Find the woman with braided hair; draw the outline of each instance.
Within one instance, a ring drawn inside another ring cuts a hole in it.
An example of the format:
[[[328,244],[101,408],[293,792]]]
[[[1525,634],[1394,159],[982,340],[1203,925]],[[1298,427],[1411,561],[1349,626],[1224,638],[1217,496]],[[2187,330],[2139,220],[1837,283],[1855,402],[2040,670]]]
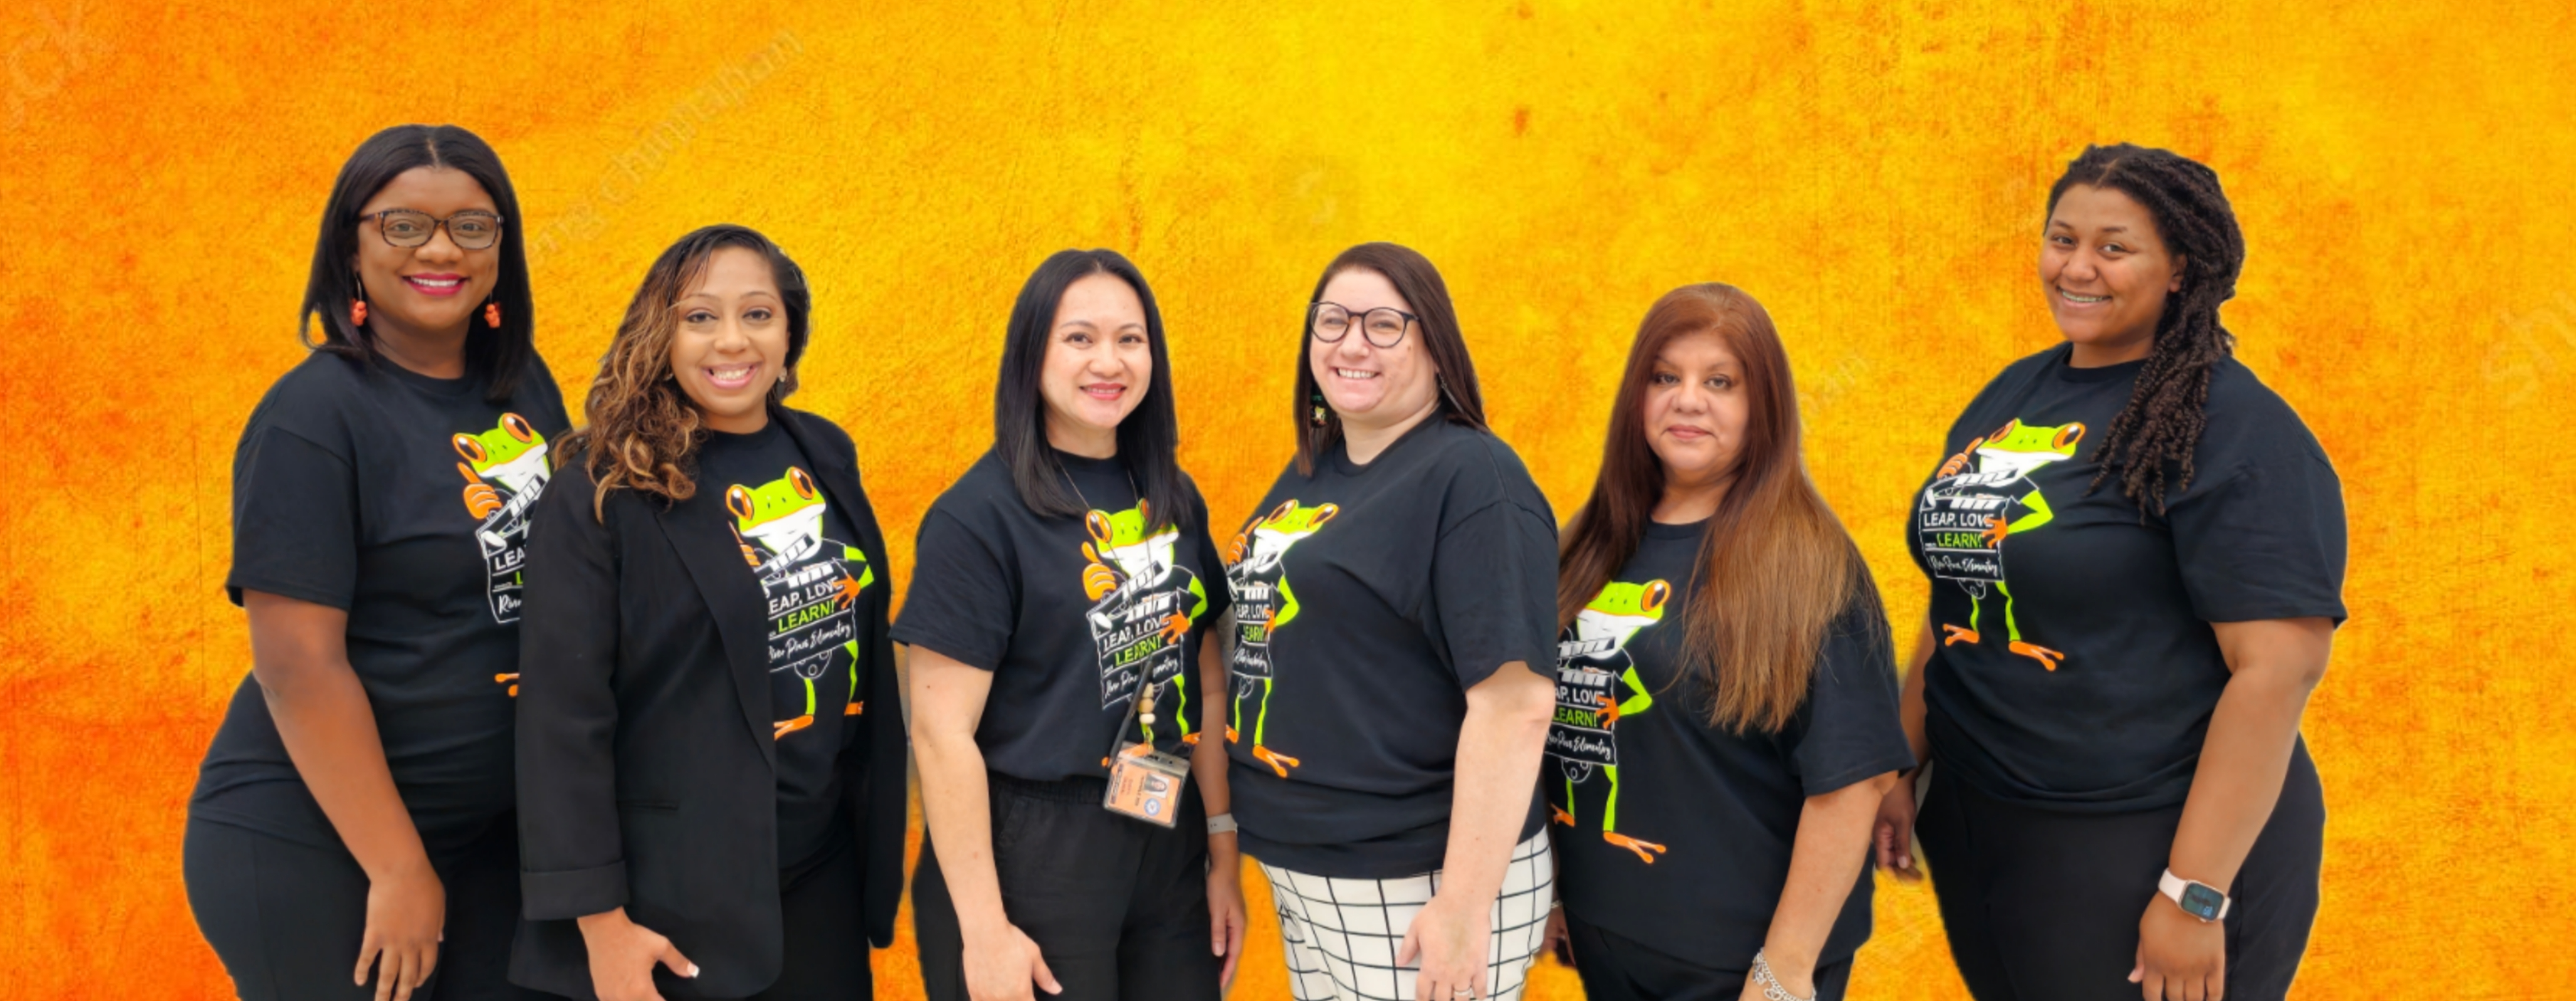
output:
[[[1917,874],[1910,840],[1919,831],[1955,961],[1978,999],[2281,999],[2296,971],[2316,909],[2324,811],[2319,779],[2298,732],[2306,700],[2324,672],[2341,604],[2346,534],[2338,479],[2322,449],[2294,411],[2232,356],[2233,337],[2218,320],[2244,262],[2244,243],[2214,170],[2168,151],[2121,145],[2087,148],[2051,189],[2037,277],[2065,343],[2010,365],[1978,394],[1951,429],[1942,461],[1916,497],[1910,546],[1932,583],[1931,605],[1903,692],[1902,716],[1917,759],[1939,763],[1923,786],[1902,781],[1880,807],[1877,863],[1904,878]]]

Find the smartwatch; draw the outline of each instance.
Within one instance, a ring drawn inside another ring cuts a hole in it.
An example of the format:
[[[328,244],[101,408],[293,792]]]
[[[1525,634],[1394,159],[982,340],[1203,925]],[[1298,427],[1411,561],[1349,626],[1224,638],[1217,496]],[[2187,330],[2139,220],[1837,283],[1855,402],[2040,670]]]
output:
[[[2208,885],[2180,878],[2167,869],[2159,879],[2159,893],[2172,900],[2186,913],[2205,923],[2223,919],[2232,905],[2230,898],[2219,890]]]

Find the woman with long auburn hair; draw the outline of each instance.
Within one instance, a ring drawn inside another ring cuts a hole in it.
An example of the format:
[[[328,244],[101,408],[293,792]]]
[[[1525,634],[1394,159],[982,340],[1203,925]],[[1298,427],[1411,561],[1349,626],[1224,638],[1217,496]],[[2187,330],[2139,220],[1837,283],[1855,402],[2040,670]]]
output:
[[[1842,997],[1854,953],[1870,933],[1869,833],[1881,797],[1912,760],[1896,713],[1898,693],[1886,623],[1867,566],[1803,468],[1796,396],[1787,358],[1766,311],[1740,289],[1700,283],[1665,294],[1642,321],[1613,407],[1601,471],[1588,501],[1567,526],[1559,564],[1557,703],[1542,780],[1553,809],[1565,936],[1592,999]]]
[[[889,944],[900,889],[907,785],[905,739],[887,623],[889,566],[849,436],[827,419],[783,406],[811,337],[810,292],[798,266],[761,234],[724,224],[690,232],[652,263],[603,359],[585,406],[590,425],[567,437],[560,484],[540,506],[529,550],[518,720],[518,786],[525,911],[511,973],[516,982],[568,997],[621,1001],[668,998],[853,999],[872,995],[868,946]]]

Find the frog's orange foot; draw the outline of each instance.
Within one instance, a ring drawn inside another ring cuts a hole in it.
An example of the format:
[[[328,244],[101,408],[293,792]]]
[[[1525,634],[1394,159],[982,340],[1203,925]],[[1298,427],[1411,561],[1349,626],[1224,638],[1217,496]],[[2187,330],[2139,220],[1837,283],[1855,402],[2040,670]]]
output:
[[[1091,563],[1086,566],[1083,572],[1083,584],[1089,599],[1095,601],[1117,589],[1118,581],[1115,572],[1105,565],[1098,563]]]
[[[495,684],[502,684],[507,686],[507,694],[515,699],[519,692],[517,681],[520,675],[516,673],[503,673],[494,675]]]
[[[844,716],[859,716],[863,714],[864,708],[864,701],[852,701],[845,705]]]
[[[1629,850],[1647,864],[1652,865],[1656,860],[1651,853],[1659,854],[1667,851],[1666,847],[1660,844],[1646,842],[1613,832],[1604,831],[1604,840],[1611,845]]]
[[[2014,641],[2009,644],[2009,648],[2012,653],[2030,657],[2038,661],[2048,670],[2053,672],[2065,655],[2058,651],[2019,641]]]
[[[1161,633],[1167,643],[1179,643],[1186,636],[1192,621],[1185,615],[1175,612],[1166,618]]]
[[[1605,728],[1615,723],[1621,714],[1618,702],[1607,695],[1596,693],[1597,704],[1601,708],[1597,709],[1597,722]]]
[[[1991,516],[1986,519],[1988,528],[1980,534],[1979,538],[1990,545],[1998,545],[2009,535],[2009,524],[2004,518]]]
[[[1290,769],[1301,766],[1300,759],[1279,754],[1257,743],[1252,751],[1255,758],[1271,766],[1279,778],[1287,778]]]
[[[1225,738],[1228,743],[1240,743],[1240,738],[1238,730],[1232,726],[1227,726],[1225,729]]]
[[[482,519],[505,506],[496,489],[489,485],[478,481],[463,488],[463,500],[470,513],[477,519]]]
[[[1247,543],[1247,537],[1240,533],[1230,539],[1223,554],[1224,562],[1229,565],[1241,562]]]
[[[1550,805],[1553,822],[1568,826],[1576,826],[1576,821],[1572,814],[1554,804]]]
[[[842,609],[849,609],[863,592],[863,585],[855,578],[844,575],[841,580],[836,591],[837,606]]]
[[[1197,732],[1193,732],[1182,735],[1181,739],[1184,744],[1194,747],[1200,743],[1202,734]]]
[[[1942,645],[1946,646],[1963,642],[1976,645],[1980,640],[1980,634],[1975,630],[1944,623],[1941,628],[1946,632],[1946,637]]]
[[[812,726],[815,719],[810,713],[790,720],[780,721],[775,723],[774,739],[782,738],[786,735]]]
[[[755,550],[747,544],[738,544],[744,559],[749,566],[756,570],[761,566],[760,561]]]

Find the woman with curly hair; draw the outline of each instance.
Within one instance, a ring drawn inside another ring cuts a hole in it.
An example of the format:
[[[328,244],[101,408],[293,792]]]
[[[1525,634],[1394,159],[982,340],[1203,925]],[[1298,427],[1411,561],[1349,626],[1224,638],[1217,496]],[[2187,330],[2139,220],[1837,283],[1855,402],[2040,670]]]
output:
[[[799,268],[756,231],[715,225],[686,235],[651,265],[590,388],[587,427],[566,438],[567,460],[531,535],[519,717],[519,793],[526,914],[512,971],[515,981],[565,996],[627,1001],[667,997],[850,998],[871,995],[868,944],[888,944],[900,885],[906,786],[904,737],[887,625],[889,567],[849,437],[829,420],[783,406],[810,338],[810,294]]]

